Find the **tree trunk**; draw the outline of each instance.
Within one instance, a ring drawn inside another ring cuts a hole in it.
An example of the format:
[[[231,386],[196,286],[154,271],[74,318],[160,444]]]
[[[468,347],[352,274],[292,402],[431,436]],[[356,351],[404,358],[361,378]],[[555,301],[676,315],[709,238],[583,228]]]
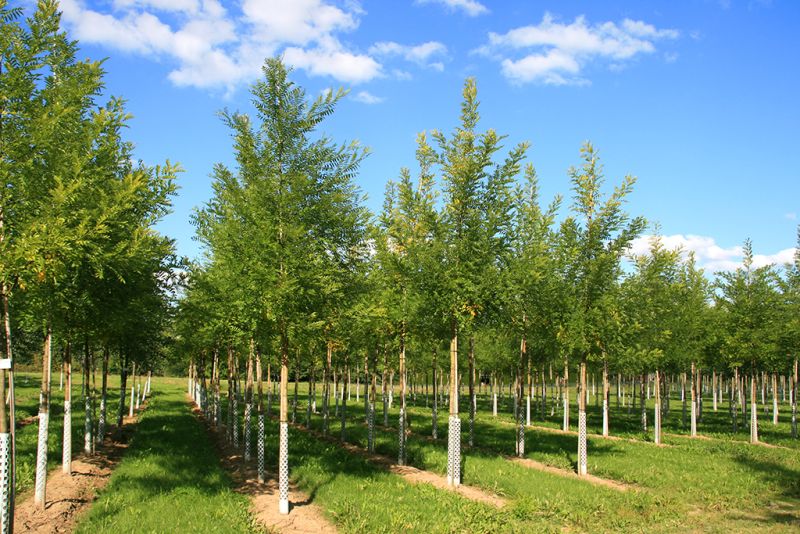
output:
[[[641,419],[642,431],[647,433],[647,422],[646,399],[646,392],[649,388],[647,374],[643,372],[640,377],[640,401]]]
[[[71,422],[72,418],[71,411],[71,390],[72,383],[71,360],[71,343],[67,341],[64,353],[64,364],[63,366],[65,374],[64,407],[62,441],[62,470],[66,475],[71,475],[72,433],[72,429]]]
[[[298,397],[299,383],[300,379],[300,375],[299,352],[297,355],[297,360],[294,367],[295,373],[294,385],[292,407],[292,423],[296,425],[297,419]]]
[[[383,424],[384,428],[389,426],[389,407],[388,405],[389,401],[388,380],[388,351],[384,345],[383,350],[384,361],[382,373],[382,394]],[[342,395],[344,402],[344,391]]]
[[[34,502],[38,504],[44,509],[46,500],[47,456],[47,445],[49,418],[50,381],[52,330],[48,320],[43,346],[42,380],[40,398],[36,472]],[[1,404],[6,399],[0,399]]]
[[[474,352],[475,340],[474,335],[471,335],[469,342],[469,400],[469,430],[468,443],[470,447],[474,446],[474,429],[476,405],[475,384],[475,356]]]
[[[523,387],[524,389],[523,375],[527,353],[527,346],[525,334],[521,336],[519,360],[517,374],[517,385],[516,398],[517,416],[516,420],[517,426],[516,453],[519,458],[524,457],[525,443],[525,427],[522,415],[521,404],[523,396]],[[523,318],[523,323],[525,322]]]
[[[602,405],[603,415],[603,422],[602,433],[605,438],[609,435],[609,394],[608,371],[608,363],[604,353],[602,378],[603,382],[602,388],[602,395],[603,401]]]
[[[107,421],[107,400],[108,372],[110,353],[108,346],[104,346],[103,355],[101,385],[101,392],[100,415],[98,423],[97,442],[101,447],[105,436]]]
[[[448,463],[447,476],[448,484],[454,486],[460,485],[461,476],[460,475],[461,462],[460,445],[460,424],[458,400],[458,333],[456,321],[452,319],[451,328],[450,357],[450,397],[449,402],[450,406],[448,430]]]
[[[245,463],[249,462],[251,457],[251,418],[253,399],[254,373],[254,361],[255,343],[252,337],[250,338],[246,374],[245,402],[244,415],[244,452],[243,459]]]
[[[661,405],[661,377],[658,369],[655,370],[655,382],[654,386],[655,398],[654,423],[654,441],[657,445],[661,445],[661,420],[662,416]]]
[[[795,357],[791,381],[792,379],[791,390],[791,422],[792,438],[798,439],[797,410],[798,363],[798,359]]]
[[[405,336],[405,324],[401,324],[400,339],[399,369],[400,391],[400,402],[398,432],[398,465],[406,465],[407,416],[406,415],[406,394],[407,382]]]
[[[342,395],[342,408],[340,416],[340,438],[343,443],[346,439],[346,428],[347,406],[347,402],[349,394],[349,379],[350,375],[349,364],[349,358],[346,358],[345,372],[347,377],[347,382],[348,396]]]
[[[14,532],[15,484],[16,459],[15,454],[15,398],[13,371],[12,343],[12,334],[10,325],[8,288],[4,280],[0,286],[0,297],[2,301],[3,325],[5,342],[4,351],[7,365],[0,369],[0,462],[6,465],[9,469],[0,469],[0,529],[4,532]],[[3,221],[2,212],[0,212],[0,232],[2,231]],[[6,392],[6,383],[7,379],[10,391]],[[8,395],[8,411],[5,401]],[[2,233],[0,233],[0,240],[2,240]]]
[[[123,425],[123,421],[125,410],[125,405],[127,381],[128,372],[127,374],[128,357],[127,353],[120,353],[120,393],[117,418],[117,433],[120,433]]]
[[[772,377],[772,387],[773,409],[773,425],[777,425],[779,417],[778,407],[777,374],[773,372]]]
[[[695,369],[694,362],[692,362],[692,397],[691,412],[688,414],[691,422],[690,426],[689,435],[693,438],[697,436],[697,370]]]
[[[330,378],[332,359],[333,344],[331,340],[328,339],[326,353],[326,361],[323,373],[323,430],[322,428],[323,435],[327,435],[329,430],[329,400]]]
[[[438,439],[438,402],[437,379],[437,351],[434,346],[432,353],[432,392],[433,396],[432,403],[432,439]]]
[[[565,357],[564,365],[563,384],[562,388],[563,390],[563,431],[569,431],[569,407],[570,403],[569,394],[569,374],[567,357]]]
[[[587,458],[587,428],[586,413],[587,391],[586,366],[586,359],[585,355],[580,364],[579,382],[578,423],[578,476],[586,476],[588,471]]]
[[[257,441],[257,481],[262,484],[265,482],[265,419],[263,393],[262,358],[259,346],[256,349],[255,369],[257,389]]]
[[[92,435],[93,425],[92,408],[94,392],[90,386],[90,382],[92,374],[93,362],[93,356],[89,345],[88,336],[84,343],[84,376],[85,392],[84,403],[85,407],[84,430],[84,453],[88,455],[93,453],[93,442]]]
[[[368,412],[368,418],[367,422],[368,428],[368,452],[374,453],[375,449],[375,442],[374,438],[375,434],[374,430],[375,410],[375,405],[377,390],[377,381],[376,364],[377,354],[375,351],[372,358],[370,377],[370,386]]]
[[[712,370],[712,392],[713,412],[717,412],[718,408],[717,387],[717,375],[715,370]]]
[[[750,442],[753,444],[757,444],[759,440],[758,437],[758,420],[756,394],[756,372],[752,371],[750,379],[751,383],[751,411],[750,434]],[[752,368],[756,368],[754,364]]]
[[[285,324],[281,324],[281,360],[280,393],[279,438],[279,513],[288,515],[289,511],[288,491],[289,487],[288,480],[289,473],[288,458],[288,379],[289,372],[288,367],[288,337]]]

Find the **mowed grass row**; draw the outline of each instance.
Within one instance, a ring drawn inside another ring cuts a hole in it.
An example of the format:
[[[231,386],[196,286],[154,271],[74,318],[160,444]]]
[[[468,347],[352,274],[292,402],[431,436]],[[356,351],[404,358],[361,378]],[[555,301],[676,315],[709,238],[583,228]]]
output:
[[[549,526],[568,526],[582,530],[638,529],[645,525],[665,530],[681,527],[712,529],[716,528],[763,529],[769,530],[797,528],[797,515],[786,510],[800,510],[800,464],[797,451],[753,446],[729,441],[691,440],[675,437],[673,447],[656,447],[649,443],[599,439],[589,439],[589,467],[594,474],[640,487],[643,491],[625,493],[517,466],[502,458],[501,454],[513,454],[514,434],[510,416],[491,417],[491,413],[479,412],[475,430],[476,450],[464,449],[464,481],[511,498],[514,510],[523,516],[528,513],[549,516]],[[431,432],[430,411],[418,406],[410,408],[414,434],[409,445],[409,462],[418,467],[444,474],[446,467],[446,440],[434,442],[426,438]],[[572,471],[577,461],[577,437],[527,429],[526,457]],[[348,405],[348,440],[366,448],[367,436],[363,413],[363,402],[355,402],[354,395]],[[376,435],[376,450],[394,458],[397,454],[397,404],[390,412],[390,429],[379,429]],[[303,396],[298,408],[297,423],[305,422],[307,397]],[[446,438],[446,411],[441,411],[439,436]],[[331,433],[338,437],[339,421],[331,419]],[[322,429],[320,415],[312,417],[312,427]],[[462,414],[462,437],[466,441],[466,414]],[[379,404],[376,422],[383,423]]]
[[[195,533],[199,532],[242,533],[259,531],[248,510],[249,498],[233,492],[229,478],[220,466],[219,458],[202,424],[191,412],[186,397],[185,380],[154,378],[148,409],[142,412],[128,450],[105,487],[77,526],[76,533],[114,532],[119,533]]]
[[[290,427],[290,476],[343,532],[361,533],[365,532],[378,533],[417,532],[440,533],[463,532],[477,533],[560,532],[560,522],[552,520],[551,514],[519,506],[509,507],[499,510],[491,506],[469,500],[455,493],[438,489],[426,484],[412,484],[374,465],[358,455],[346,451],[335,444],[321,440],[301,430]],[[278,458],[278,424],[273,420],[267,425],[265,441],[268,466],[275,470]]]

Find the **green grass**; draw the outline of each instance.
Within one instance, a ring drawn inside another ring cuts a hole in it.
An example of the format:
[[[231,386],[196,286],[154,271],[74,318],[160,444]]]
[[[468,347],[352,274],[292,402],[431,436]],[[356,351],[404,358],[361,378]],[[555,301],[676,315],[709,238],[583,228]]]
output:
[[[253,532],[257,530],[248,511],[249,499],[232,491],[229,479],[220,466],[218,457],[203,426],[189,411],[185,396],[184,381],[172,379],[154,379],[152,393],[147,410],[143,411],[128,450],[109,481],[87,513],[80,521],[75,532],[80,533],[108,532],[139,533]]]
[[[485,533],[508,532],[556,532],[559,524],[550,520],[546,515],[516,507],[498,510],[491,506],[471,501],[451,492],[436,489],[426,484],[412,485],[402,479],[333,444],[319,440],[300,430],[290,428],[290,476],[310,495],[342,532],[355,532],[395,533],[404,531],[439,533],[460,532]],[[267,425],[266,450],[268,465],[277,465],[277,424],[273,422]]]
[[[786,420],[771,431],[770,440],[785,440],[791,449],[756,447],[734,441],[743,437],[728,432],[727,405],[720,404],[719,411],[714,413],[708,400],[700,433],[705,427],[723,426],[716,440],[665,439],[670,447],[655,447],[638,428],[639,411],[612,407],[612,432],[618,425],[624,429],[621,433],[634,441],[589,438],[589,468],[592,473],[610,479],[636,485],[641,491],[623,493],[591,485],[585,482],[531,470],[508,462],[500,454],[514,454],[514,435],[510,406],[504,406],[497,419],[492,417],[488,398],[484,397],[480,403],[476,426],[476,450],[464,449],[464,482],[506,496],[510,501],[509,514],[523,521],[535,520],[539,526],[587,531],[648,530],[659,531],[698,529],[712,531],[743,530],[788,531],[800,526],[797,512],[800,508],[800,452],[790,437],[781,437],[780,432],[789,432]],[[421,405],[425,399],[418,397],[416,406],[410,406],[413,435],[409,444],[409,462],[421,468],[444,474],[446,463],[446,440],[434,441],[425,438],[431,433],[430,410]],[[527,429],[526,452],[529,458],[565,469],[574,469],[577,461],[577,436]],[[348,405],[348,440],[366,448],[367,440],[362,400],[356,403],[354,394]],[[397,403],[390,413],[390,429],[379,429],[376,436],[376,451],[391,457],[397,456]],[[673,409],[665,431],[680,433],[680,403],[673,401]],[[599,410],[590,411],[590,430],[599,430]],[[306,399],[304,394],[300,399],[297,423],[304,423]],[[546,421],[532,420],[534,424],[557,427],[560,418],[555,415]],[[445,438],[447,412],[440,412],[439,436]],[[331,431],[336,437],[339,433],[339,419],[331,419]],[[321,429],[321,417],[317,415],[312,418],[312,427]],[[467,431],[466,414],[462,414],[463,442]],[[379,402],[376,417],[378,424],[383,421]],[[763,420],[762,427],[772,427],[771,420]]]

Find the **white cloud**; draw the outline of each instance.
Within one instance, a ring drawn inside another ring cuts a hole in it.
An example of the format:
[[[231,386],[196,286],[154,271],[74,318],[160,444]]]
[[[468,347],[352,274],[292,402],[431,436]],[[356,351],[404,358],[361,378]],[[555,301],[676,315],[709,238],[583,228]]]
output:
[[[444,69],[444,64],[440,61],[431,61],[432,58],[442,58],[447,56],[447,48],[443,43],[435,41],[430,41],[413,46],[409,45],[404,45],[391,41],[383,41],[374,44],[368,51],[372,54],[381,57],[401,57],[407,61],[415,63],[422,66],[426,66],[441,71]]]
[[[417,3],[421,4],[436,3],[441,4],[454,11],[459,9],[469,16],[473,17],[489,13],[488,8],[484,5],[476,0],[417,0]]]
[[[84,42],[99,44],[174,64],[168,78],[177,85],[232,88],[257,77],[265,58],[279,53],[283,54],[286,62],[313,75],[330,77],[348,83],[362,83],[383,75],[381,64],[370,56],[347,47],[339,39],[339,35],[356,29],[363,10],[353,1],[342,7],[335,6],[328,0],[244,0],[239,4],[227,4],[232,10],[234,5],[238,11],[231,13],[217,0],[113,0],[112,5],[104,12],[86,7],[83,0],[61,0],[63,19],[72,36]]]
[[[583,16],[577,17],[571,24],[558,23],[551,14],[546,13],[539,24],[519,27],[502,34],[490,32],[488,43],[474,52],[498,60],[504,75],[511,80],[519,83],[534,82],[557,85],[588,83],[580,74],[584,67],[591,62],[605,61],[619,69],[628,61],[638,55],[652,53],[656,50],[655,41],[678,38],[679,31],[671,29],[659,29],[645,22],[625,19],[620,23],[608,22],[589,24]],[[515,59],[508,56],[521,52],[523,56]]]
[[[742,265],[743,246],[722,247],[717,244],[714,238],[706,236],[676,234],[662,237],[662,243],[666,249],[681,249],[685,256],[693,252],[699,267],[703,268],[710,273],[721,271],[733,271]],[[760,267],[772,264],[780,266],[793,260],[795,248],[787,248],[772,254],[753,254],[753,266]],[[633,241],[629,250],[631,255],[643,255],[649,252],[651,235],[643,235]]]
[[[795,212],[789,212],[784,214],[784,218],[788,220],[793,221],[797,220],[797,213]]]
[[[363,103],[372,105],[373,104],[377,104],[386,100],[382,97],[378,97],[366,91],[361,91],[351,97],[354,100]]]

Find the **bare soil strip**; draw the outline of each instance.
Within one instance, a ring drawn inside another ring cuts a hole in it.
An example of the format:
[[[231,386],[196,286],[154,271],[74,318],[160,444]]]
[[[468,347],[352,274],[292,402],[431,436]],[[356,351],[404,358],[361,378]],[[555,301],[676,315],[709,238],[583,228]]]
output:
[[[226,443],[224,427],[220,427],[219,431],[214,430],[197,407],[191,404],[192,411],[205,425],[214,442],[221,460],[221,464],[234,482],[236,492],[248,496],[252,504],[252,513],[256,520],[271,532],[278,532],[286,534],[335,534],[338,530],[324,515],[321,508],[313,504],[309,496],[290,483],[290,513],[286,515],[279,514],[279,494],[277,474],[267,470],[265,474],[265,484],[258,483],[255,460],[245,464],[242,455],[231,446]]]
[[[372,453],[356,445],[339,440],[331,436],[324,436],[318,432],[309,430],[298,425],[297,428],[325,440],[334,443],[348,451],[363,457],[375,464],[403,478],[413,484],[427,483],[439,489],[453,491],[471,500],[490,505],[501,509],[507,502],[504,498],[484,491],[476,487],[464,485],[450,486],[445,477],[429,471],[419,469],[408,465],[404,466],[394,463],[393,459],[383,455]]]
[[[44,508],[34,503],[33,492],[29,493],[23,501],[17,503],[15,510],[15,532],[44,534],[72,532],[79,517],[91,505],[100,489],[107,484],[114,469],[121,460],[128,446],[129,441],[135,430],[136,416],[124,418],[121,432],[114,426],[110,426],[102,447],[92,455],[81,454],[71,461],[72,475],[63,474],[60,466],[48,473],[46,492],[46,504]],[[51,454],[60,454],[60,451],[51,451]]]

